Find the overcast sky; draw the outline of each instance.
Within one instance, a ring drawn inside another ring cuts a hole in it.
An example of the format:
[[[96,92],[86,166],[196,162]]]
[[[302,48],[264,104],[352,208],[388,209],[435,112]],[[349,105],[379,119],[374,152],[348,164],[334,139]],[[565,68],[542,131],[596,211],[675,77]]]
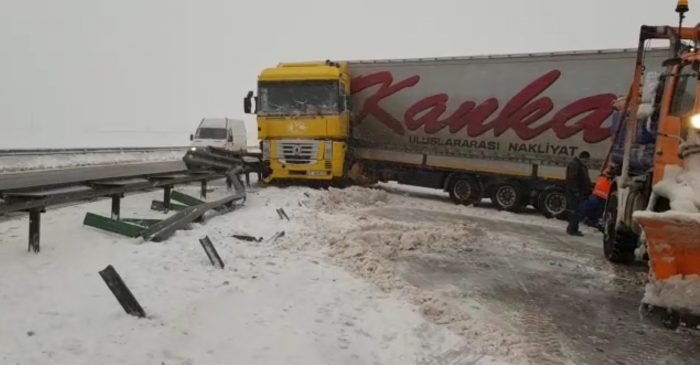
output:
[[[254,118],[243,115],[241,100],[247,90],[255,88],[257,72],[280,61],[428,57],[635,47],[640,24],[677,24],[674,0],[416,0],[261,0],[243,1],[221,0],[0,0],[0,148],[174,145],[185,145],[202,116],[243,118],[247,119],[249,139],[256,139]],[[699,18],[694,0],[686,24],[695,25]]]

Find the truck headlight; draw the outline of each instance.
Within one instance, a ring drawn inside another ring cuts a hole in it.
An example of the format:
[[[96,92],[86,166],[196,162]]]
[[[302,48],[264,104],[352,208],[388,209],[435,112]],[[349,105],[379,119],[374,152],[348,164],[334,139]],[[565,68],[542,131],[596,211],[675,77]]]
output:
[[[324,143],[325,148],[324,151],[324,159],[327,160],[332,160],[333,150],[333,142],[329,140],[326,140]]]
[[[700,114],[694,114],[690,119],[692,127],[696,129],[700,129]]]
[[[270,160],[270,154],[271,156],[270,149],[270,142],[268,141],[262,141],[262,159],[265,160]]]

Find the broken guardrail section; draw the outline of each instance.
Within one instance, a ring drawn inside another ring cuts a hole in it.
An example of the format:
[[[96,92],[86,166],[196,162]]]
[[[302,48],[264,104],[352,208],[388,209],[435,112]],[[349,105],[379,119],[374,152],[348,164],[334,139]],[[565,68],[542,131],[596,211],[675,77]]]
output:
[[[167,239],[177,230],[187,228],[191,222],[203,220],[204,214],[210,210],[216,210],[222,213],[227,212],[244,203],[246,198],[245,188],[238,176],[242,168],[238,167],[225,174],[226,178],[235,188],[235,193],[218,200],[210,202],[206,202],[177,191],[168,192],[168,197],[184,204],[171,216],[162,220],[131,219],[127,218],[118,220],[101,216],[87,212],[83,224],[133,238],[140,236],[147,241],[162,241]],[[173,208],[172,202],[169,208]]]

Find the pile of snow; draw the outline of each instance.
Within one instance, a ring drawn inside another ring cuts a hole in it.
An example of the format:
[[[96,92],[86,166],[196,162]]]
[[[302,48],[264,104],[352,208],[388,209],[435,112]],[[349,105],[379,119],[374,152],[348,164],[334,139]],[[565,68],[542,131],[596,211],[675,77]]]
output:
[[[152,151],[150,152],[127,152],[105,153],[85,153],[26,156],[19,155],[15,156],[4,156],[0,157],[0,173],[8,173],[24,171],[37,170],[57,169],[83,166],[147,162],[176,161],[183,159],[184,151]]]
[[[348,189],[310,192],[303,205],[313,209],[296,211],[297,218],[306,223],[291,232],[290,240],[304,242],[311,248],[325,253],[336,263],[372,283],[387,293],[398,293],[418,307],[422,314],[436,324],[443,325],[461,336],[479,352],[507,358],[513,361],[524,356],[512,347],[522,342],[522,338],[510,331],[505,331],[497,314],[486,320],[484,313],[476,313],[465,305],[465,298],[457,298],[421,289],[404,281],[396,264],[396,259],[418,255],[443,255],[447,257],[471,252],[477,248],[487,250],[491,242],[489,234],[472,222],[449,224],[437,220],[427,221],[410,217],[416,203],[426,207],[436,203],[444,209],[444,203],[392,194],[380,189],[353,187]],[[405,220],[384,218],[382,213],[404,211],[410,219]],[[457,209],[470,209],[449,204]]]
[[[381,206],[388,202],[389,198],[389,194],[385,191],[378,189],[366,188],[354,186],[344,189],[340,189],[332,188],[319,194],[315,194],[315,199],[311,201],[312,207],[326,211],[334,212],[340,207],[354,208],[372,206]]]
[[[657,281],[653,280],[646,285],[644,296],[642,302],[665,308],[683,311],[689,311],[694,314],[700,315],[700,276],[696,275],[677,275],[662,281]]]
[[[656,195],[666,198],[670,201],[671,210],[675,211],[700,213],[700,154],[696,154],[687,157],[685,161],[685,169],[677,166],[667,165],[664,172],[664,179],[654,186],[653,190]]]

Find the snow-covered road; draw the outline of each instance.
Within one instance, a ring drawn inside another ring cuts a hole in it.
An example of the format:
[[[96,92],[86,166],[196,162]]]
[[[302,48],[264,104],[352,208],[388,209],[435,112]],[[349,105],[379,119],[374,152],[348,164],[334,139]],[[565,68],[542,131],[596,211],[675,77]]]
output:
[[[664,331],[641,323],[636,314],[646,268],[618,268],[601,259],[598,234],[590,230],[585,238],[571,238],[563,234],[563,223],[526,213],[517,215],[485,208],[455,206],[433,191],[385,184],[378,189],[357,188],[320,190],[299,187],[251,189],[245,208],[222,216],[214,216],[163,243],[141,242],[81,226],[85,211],[108,214],[108,200],[47,211],[43,219],[42,252],[38,255],[26,253],[26,217],[0,220],[0,350],[0,364],[498,364],[626,364],[691,364],[700,347],[700,338],[693,333]],[[96,272],[112,263],[147,311],[148,318],[139,320],[125,315]],[[124,217],[162,217],[161,213],[149,212],[150,200],[160,198],[157,192],[126,197],[122,209]],[[227,266],[223,271],[212,268],[197,240],[206,235],[211,238]],[[240,241],[230,236],[239,233],[267,238],[261,242]],[[276,208],[284,208],[291,221],[280,220]],[[286,236],[272,242],[266,239],[283,230]],[[224,191],[219,188],[208,196],[213,200]],[[195,195],[197,186],[184,189]]]

